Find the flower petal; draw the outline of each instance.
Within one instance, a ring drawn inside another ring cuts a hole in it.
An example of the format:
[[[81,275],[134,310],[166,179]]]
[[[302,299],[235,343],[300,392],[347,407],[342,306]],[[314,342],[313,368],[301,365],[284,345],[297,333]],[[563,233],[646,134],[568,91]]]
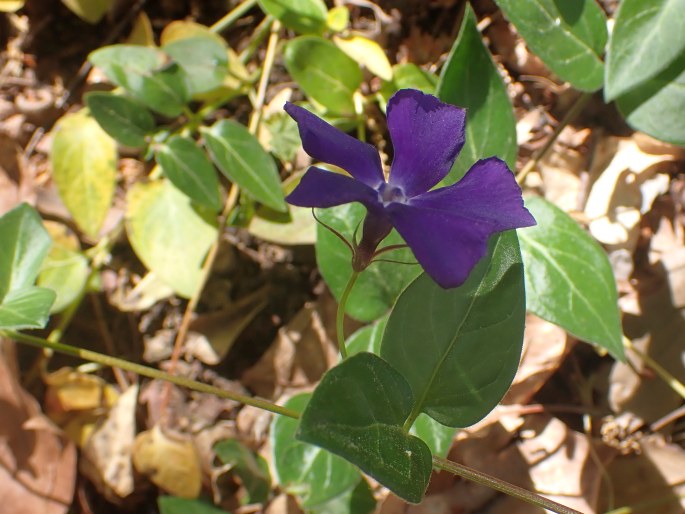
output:
[[[373,146],[360,141],[334,127],[307,110],[289,102],[283,107],[289,115],[297,122],[304,150],[314,159],[340,167],[349,173],[356,179],[373,188],[379,187],[384,180],[380,158],[378,152]]]
[[[476,163],[458,183],[420,195],[409,200],[408,204],[394,203],[387,205],[386,210],[395,227],[405,240],[424,269],[443,288],[457,287],[464,282],[475,265],[487,253],[487,241],[492,234],[510,229],[535,225],[535,220],[524,207],[520,189],[506,164],[498,158],[490,158]]]
[[[391,185],[402,188],[406,196],[410,197],[427,191],[445,177],[451,168],[465,141],[465,110],[442,102],[435,97],[416,90],[404,89],[399,91],[389,100],[387,108],[387,122],[395,153],[389,179]]]
[[[330,207],[353,202],[359,202],[372,209],[378,209],[382,205],[379,201],[377,192],[363,183],[347,176],[311,166],[295,188],[286,198],[287,202],[295,206],[321,208]]]

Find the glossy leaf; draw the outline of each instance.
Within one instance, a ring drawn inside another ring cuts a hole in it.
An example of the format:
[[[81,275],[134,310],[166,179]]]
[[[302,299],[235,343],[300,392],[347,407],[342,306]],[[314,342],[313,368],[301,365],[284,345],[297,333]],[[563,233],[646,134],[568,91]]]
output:
[[[467,109],[466,141],[461,153],[443,184],[455,183],[479,159],[494,156],[502,157],[513,170],[517,151],[514,113],[505,87],[488,51],[481,38],[472,9],[467,5],[462,27],[442,70],[437,88],[437,95],[441,100]]]
[[[373,321],[387,312],[391,308],[400,292],[422,271],[419,265],[405,265],[388,262],[372,263],[359,277],[348,300],[346,310],[347,314],[361,321]],[[345,244],[323,226],[318,226],[316,248],[318,266],[324,279],[336,298],[340,297],[352,272],[350,251]],[[317,217],[351,241],[355,231],[360,224],[366,211],[360,204],[355,203],[317,211]],[[402,249],[385,254],[381,257],[402,262],[416,262],[410,250]],[[401,238],[394,230],[384,241],[382,246],[404,244]]]
[[[182,136],[173,136],[163,144],[156,147],[155,156],[164,173],[174,185],[178,189],[196,202],[216,211],[220,210],[222,206],[218,180],[216,171],[206,154],[192,139]]]
[[[87,235],[96,236],[101,228],[111,204],[115,190],[117,167],[117,154],[115,142],[84,109],[76,113],[64,115],[57,123],[53,133],[52,151],[50,155],[54,180],[62,200],[77,224]]]
[[[49,318],[49,311],[56,297],[55,292],[50,289],[39,287],[26,287],[11,291],[4,297],[0,303],[0,329],[12,329],[12,330],[44,328]]]
[[[380,355],[404,376],[411,386],[414,398],[413,417],[423,412],[444,425],[454,427],[466,427],[479,421],[496,406],[510,386],[518,366],[522,346],[525,312],[523,267],[515,232],[510,231],[490,240],[490,254],[478,263],[463,286],[452,289],[442,289],[424,273],[404,290],[392,311],[385,330]]]
[[[683,121],[683,112],[685,112],[685,51],[668,68],[656,76],[622,96],[616,100],[617,106],[630,126],[637,130],[644,132],[658,139],[685,147],[685,125]]]
[[[200,283],[202,266],[208,250],[217,237],[217,229],[213,214],[194,209],[189,198],[175,188],[166,179],[148,183],[137,183],[128,191],[127,200],[126,225],[129,240],[136,254],[147,268],[153,272],[176,291],[178,295],[185,298],[191,297]]]
[[[543,199],[531,198],[525,203],[539,225],[519,231],[526,272],[527,309],[534,314],[563,328],[578,338],[594,343],[608,350],[616,359],[624,360],[622,333],[615,281],[610,263],[605,253],[598,243],[577,225],[567,214]]]
[[[265,459],[234,439],[228,439],[216,443],[213,448],[221,463],[230,465],[232,473],[237,476],[247,492],[247,496],[241,502],[245,504],[265,503],[269,497],[271,481],[268,464]]]
[[[356,468],[341,458],[321,448],[294,439],[299,421],[283,416],[278,416],[274,418],[270,435],[274,469],[277,481],[287,492],[301,498],[304,507],[309,508],[326,503],[355,487],[361,478]],[[309,400],[311,395],[307,392],[293,397],[285,403],[285,407],[301,412]]]
[[[685,10],[685,0],[621,0],[615,17],[615,21],[607,52],[607,62],[604,95],[607,101],[615,99],[662,73],[676,60],[683,55],[685,48],[685,20],[682,15]]]
[[[356,331],[348,338],[346,343],[348,355],[353,355],[357,353],[366,352],[373,353],[379,356],[382,338],[387,322],[388,316],[387,315],[380,318],[371,324],[365,326]]]
[[[155,127],[155,121],[151,113],[139,102],[127,97],[107,92],[90,92],[83,97],[92,115],[101,127],[113,138],[123,145],[135,148],[142,147],[147,144],[146,137]]]
[[[185,74],[179,65],[174,63],[167,54],[158,49],[134,45],[113,45],[101,48],[91,53],[88,58],[92,64],[102,69],[106,76],[115,84],[124,88],[134,97],[151,109],[165,116],[174,117],[181,113],[189,95],[185,82]]]
[[[173,496],[161,496],[157,499],[160,514],[227,514],[227,511],[218,508],[203,500],[182,498]]]
[[[363,77],[358,64],[330,41],[314,36],[303,36],[290,41],[286,45],[284,54],[285,64],[290,74],[309,97],[333,113],[343,115],[352,115],[355,111],[353,97],[356,90],[360,87]]]
[[[376,355],[364,352],[354,355],[326,373],[315,390],[302,416],[296,436],[299,440],[315,444],[347,459],[393,492],[407,501],[417,503],[421,501],[429,481],[432,469],[431,452],[423,441],[406,433],[402,427],[410,413],[414,402],[411,390],[405,379],[385,361]]]
[[[287,208],[278,173],[274,160],[263,148],[257,139],[241,124],[231,120],[221,120],[209,128],[201,128],[201,134],[213,160],[225,176],[258,201],[278,211],[286,212]]]
[[[323,0],[259,0],[259,4],[263,11],[282,22],[284,26],[302,34],[308,34],[312,33],[317,34],[322,32],[326,26],[327,12],[327,8]]]
[[[584,91],[596,91],[602,86],[604,75],[604,64],[601,59],[607,39],[606,17],[595,0],[576,0],[570,1],[548,0],[496,0],[497,4],[524,39],[529,48],[560,78],[571,83],[575,88]]]
[[[362,36],[353,34],[345,37],[338,36],[334,36],[333,40],[336,46],[358,63],[383,80],[391,80],[393,75],[392,67],[384,50],[377,42]]]
[[[191,96],[213,90],[222,85],[228,71],[228,63],[226,45],[219,42],[215,36],[196,36],[188,38],[178,39],[166,44],[162,48],[181,68],[184,72],[184,79],[187,90]]]

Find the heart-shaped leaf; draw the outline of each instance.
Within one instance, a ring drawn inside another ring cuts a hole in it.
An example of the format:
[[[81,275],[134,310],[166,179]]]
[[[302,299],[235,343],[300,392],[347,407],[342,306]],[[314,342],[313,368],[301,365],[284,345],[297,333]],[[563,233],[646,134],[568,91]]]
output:
[[[611,265],[604,251],[596,241],[578,226],[576,222],[560,209],[540,198],[530,198],[525,204],[537,221],[537,226],[521,230],[519,234],[526,272],[525,276],[528,310],[540,317],[558,325],[580,339],[597,344],[607,350],[617,359],[624,360],[622,333],[616,286]]]
[[[318,445],[350,461],[399,496],[410,502],[417,503],[422,500],[431,474],[432,467],[431,452],[424,442],[404,431],[403,426],[412,409],[413,401],[412,393],[408,383],[392,366],[374,354],[364,352],[352,356],[326,373],[314,393],[302,416],[296,437],[300,440]]]
[[[458,181],[477,160],[495,155],[506,161],[510,168],[514,167],[517,149],[515,117],[505,86],[488,50],[484,45],[471,7],[467,5],[462,27],[442,70],[436,90],[438,96],[441,100],[467,109],[466,134],[466,142],[450,173],[443,182],[443,186]]]
[[[525,314],[523,267],[515,231],[510,231],[490,239],[490,254],[478,263],[463,286],[452,289],[443,289],[424,273],[407,287],[398,299],[386,326],[381,349],[381,356],[403,375],[411,386],[415,402],[412,411],[413,420],[423,411],[444,426],[463,427],[476,423],[495,407],[510,386],[518,366],[522,346]]]

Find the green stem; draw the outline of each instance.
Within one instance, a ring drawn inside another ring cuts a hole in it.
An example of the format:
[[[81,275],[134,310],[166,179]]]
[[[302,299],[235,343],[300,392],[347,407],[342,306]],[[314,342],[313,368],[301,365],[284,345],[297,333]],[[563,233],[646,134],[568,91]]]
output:
[[[583,514],[576,510],[565,506],[522,488],[460,464],[439,457],[433,456],[433,465],[437,468],[485,486],[536,506],[549,510],[558,514]]]
[[[336,321],[336,331],[339,349],[342,358],[347,359],[347,352],[345,344],[344,327],[344,319],[347,301],[352,290],[360,274],[358,271],[353,271],[347,284],[341,296],[338,306]]]
[[[149,378],[163,380],[182,387],[205,393],[212,394],[218,397],[232,400],[259,408],[278,414],[297,419],[301,417],[299,413],[283,407],[264,399],[240,394],[183,377],[169,374],[160,370],[89,350],[78,348],[67,344],[49,341],[45,339],[13,331],[5,331],[1,333],[7,338],[41,348],[48,349],[110,367],[120,368]]]
[[[636,354],[678,395],[685,399],[685,385],[680,381],[661,365],[653,359],[646,353],[641,351],[633,345],[629,338],[623,335],[623,342],[624,346]]]
[[[557,139],[563,129],[581,112],[592,96],[592,93],[582,93],[576,100],[559,123],[546,143],[526,164],[516,176],[517,184],[522,184],[526,177],[538,164],[541,161]]]
[[[221,32],[227,28],[240,18],[257,4],[257,0],[245,0],[224,16],[210,27],[210,31],[217,33]]]

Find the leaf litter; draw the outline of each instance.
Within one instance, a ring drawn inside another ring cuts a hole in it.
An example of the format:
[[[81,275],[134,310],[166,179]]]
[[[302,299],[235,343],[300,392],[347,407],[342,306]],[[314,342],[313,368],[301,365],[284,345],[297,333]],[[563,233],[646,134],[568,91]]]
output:
[[[214,443],[231,438],[266,456],[270,414],[173,388],[165,401],[164,384],[152,381],[120,391],[107,373],[94,375],[66,369],[44,375],[44,388],[26,388],[19,380],[27,370],[23,359],[18,375],[10,344],[2,342],[0,356],[4,418],[0,448],[0,497],[11,512],[66,512],[76,503],[80,512],[89,512],[88,501],[74,499],[77,475],[84,476],[107,501],[107,512],[117,512],[116,505],[142,505],[136,496],[156,496],[149,484],[184,498],[210,492],[216,503],[240,512],[301,512],[296,501],[273,486],[268,502],[249,511],[238,499],[246,497],[245,485],[215,460]],[[584,512],[602,512],[625,505],[643,506],[646,512],[675,513],[685,510],[682,398],[671,389],[639,354],[630,353],[630,364],[613,363],[544,321],[528,317],[523,361],[506,401],[478,425],[458,432],[449,456],[478,469],[541,492]],[[616,125],[615,114],[595,101],[565,130],[525,183],[576,217],[610,253],[619,286],[626,335],[638,349],[666,368],[677,380],[685,381],[683,354],[685,327],[684,155],[681,149],[654,141]],[[245,246],[230,273],[217,277],[229,284],[216,295],[230,300],[196,316],[197,343],[186,348],[184,374],[274,399],[311,388],[337,359],[331,328],[335,303],[313,280],[282,269],[293,264],[313,268],[312,256],[286,244],[311,241],[311,226],[303,224],[301,232],[282,237],[271,225],[254,230],[283,245],[286,265],[271,274],[271,281],[291,280],[297,291],[274,308],[272,295],[264,304],[255,276],[276,261],[248,235],[233,235]],[[68,44],[56,45],[36,23],[72,23],[65,6],[49,12],[9,15],[12,31],[3,66],[0,105],[0,213],[22,202],[37,203],[43,212],[72,223],[55,192],[48,165],[49,131],[60,114],[54,105],[87,52],[102,43],[98,30],[82,22],[80,39],[63,32]],[[476,8],[515,105],[521,164],[542,147],[568,105],[568,90],[528,49],[504,18],[492,16],[489,2],[476,1]],[[163,330],[160,355],[145,360],[165,363],[178,323],[178,304],[160,277],[144,278],[141,267],[122,244],[107,277],[106,319],[124,355],[141,355],[141,341]],[[380,2],[391,22],[375,24],[361,8],[353,8],[353,24],[380,27],[363,33],[394,50],[390,61],[423,64],[427,71],[436,71],[453,40],[452,27],[429,24],[434,8],[451,17],[456,3],[448,1],[397,9]],[[531,507],[453,477],[436,474],[423,504],[409,507],[376,487],[382,513],[477,512],[489,514],[539,512]],[[155,28],[191,13],[167,4],[146,14]],[[92,340],[101,329],[94,320],[79,320],[69,332],[70,340]],[[138,18],[138,42],[150,42],[144,19]],[[237,362],[231,375],[240,381],[223,379],[226,361]],[[171,418],[161,425],[161,403],[169,401]],[[129,187],[124,176],[115,194],[123,196]],[[275,83],[271,99],[288,85]],[[23,44],[30,32],[34,46]],[[121,163],[117,173],[128,173]]]

